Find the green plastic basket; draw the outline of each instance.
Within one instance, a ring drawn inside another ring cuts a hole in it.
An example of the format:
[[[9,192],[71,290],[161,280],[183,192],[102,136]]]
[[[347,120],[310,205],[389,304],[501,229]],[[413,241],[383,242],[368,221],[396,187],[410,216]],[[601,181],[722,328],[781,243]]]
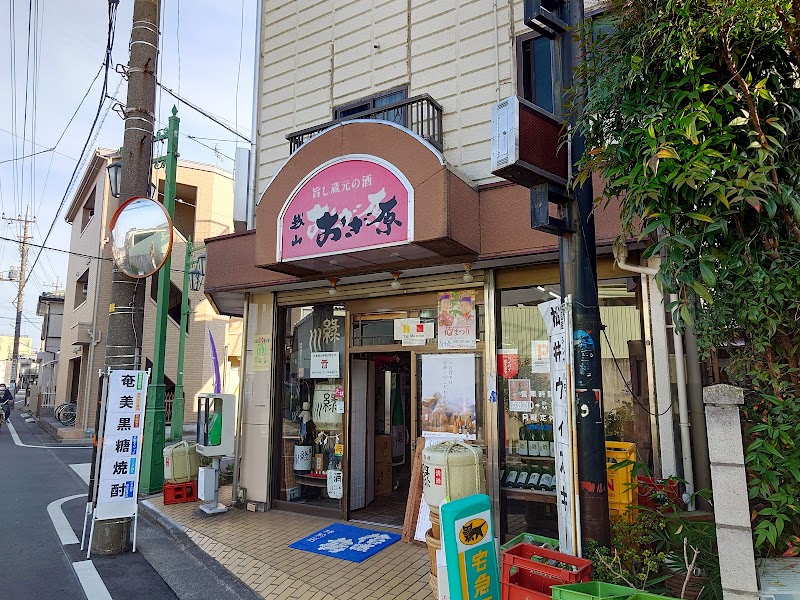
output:
[[[627,598],[638,594],[640,591],[633,588],[607,583],[593,581],[590,582],[553,586],[551,592],[553,600],[588,600],[613,598],[616,600],[620,598]],[[637,598],[637,600],[653,600],[649,598]],[[647,594],[641,594],[644,596],[650,596]]]
[[[550,538],[529,533],[521,533],[501,546],[501,552],[506,550],[520,543],[526,543],[539,546],[545,546],[557,551],[559,548],[559,541],[555,539]]]

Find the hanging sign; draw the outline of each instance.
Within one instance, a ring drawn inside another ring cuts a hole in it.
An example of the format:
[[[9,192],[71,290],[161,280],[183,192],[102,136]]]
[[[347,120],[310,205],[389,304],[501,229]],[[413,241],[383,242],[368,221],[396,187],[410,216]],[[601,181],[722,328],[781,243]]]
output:
[[[137,510],[139,475],[141,464],[142,438],[143,431],[148,380],[148,373],[144,371],[115,370],[110,372],[106,414],[106,422],[101,455],[98,498],[95,513],[95,520],[102,520],[135,516]]]
[[[409,319],[394,319],[394,339],[401,341],[403,346],[421,346],[426,344],[427,340],[434,337],[434,327],[433,323],[423,323],[416,319],[413,318]]]
[[[339,352],[311,352],[310,378],[340,378]]]
[[[438,320],[438,349],[476,349],[477,331],[475,301],[476,295],[474,290],[466,291],[443,292],[439,293],[437,322]]]
[[[551,378],[551,391],[554,431],[557,504],[560,550],[566,553],[576,555],[579,551],[577,532],[577,524],[579,507],[576,500],[578,490],[572,452],[574,445],[574,422],[573,418],[574,396],[572,349],[572,322],[571,301],[568,296],[563,304],[557,299],[537,305],[547,327]]]
[[[341,414],[337,409],[338,400],[336,399],[334,386],[326,383],[319,383],[314,386],[312,409],[312,419],[315,425],[319,429],[337,429],[341,428],[342,419]]]
[[[281,211],[278,220],[278,239],[277,258],[281,262],[346,253],[356,250],[368,250],[409,243],[413,240],[413,188],[401,171],[381,158],[365,155],[348,155],[333,159],[319,166],[303,180],[291,194]]]
[[[535,340],[531,342],[531,373],[550,373],[550,358],[549,354],[550,350],[550,345],[548,340]]]
[[[442,536],[444,540],[450,596],[452,600],[496,600],[500,598],[500,581],[491,510],[491,500],[486,494],[477,494],[446,503],[440,507]]]
[[[341,499],[343,496],[343,471],[340,470],[328,469],[327,474],[327,492],[329,497],[335,499]]]
[[[514,378],[518,374],[519,368],[519,356],[517,348],[502,348],[497,350],[498,371],[498,375],[506,379]]]

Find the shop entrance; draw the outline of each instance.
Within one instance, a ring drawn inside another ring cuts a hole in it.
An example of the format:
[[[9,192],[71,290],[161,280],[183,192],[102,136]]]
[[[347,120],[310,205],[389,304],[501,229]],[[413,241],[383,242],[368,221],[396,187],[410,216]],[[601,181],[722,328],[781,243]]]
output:
[[[411,471],[412,413],[417,408],[412,393],[412,352],[393,352],[359,353],[351,356],[350,377],[350,475],[349,518],[353,520],[402,528],[408,494]]]

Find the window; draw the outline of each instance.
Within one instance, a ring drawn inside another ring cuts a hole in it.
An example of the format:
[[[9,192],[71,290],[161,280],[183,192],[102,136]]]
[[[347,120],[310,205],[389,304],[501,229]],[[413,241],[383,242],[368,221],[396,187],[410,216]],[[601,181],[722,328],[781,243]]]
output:
[[[170,290],[168,308],[168,315],[176,324],[180,324],[181,314],[181,310],[182,294],[180,289],[170,281]],[[158,274],[151,276],[151,290],[150,295],[152,300],[157,303],[158,301],[158,291],[159,287],[158,278]],[[189,334],[189,323],[190,319],[187,318],[185,334]],[[190,307],[191,302],[188,303]]]
[[[88,294],[89,268],[87,268],[80,277],[76,280],[74,302],[74,308],[76,308],[82,304],[87,300]]]
[[[81,210],[80,222],[81,232],[83,232],[87,226],[94,214],[97,188],[96,185],[89,195]]]
[[[343,119],[366,112],[397,102],[407,99],[407,88],[402,88],[380,94],[334,108],[334,119]],[[405,107],[397,107],[387,111],[369,115],[369,118],[390,121],[406,127],[407,118]]]
[[[551,113],[555,113],[553,66],[553,41],[543,36],[535,34],[528,34],[517,37],[517,45],[518,93],[525,99]]]
[[[194,186],[178,183],[176,185],[175,210],[173,223],[176,230],[186,239],[190,236],[195,237],[195,223],[198,188]],[[163,195],[164,191],[164,180],[159,180],[158,185],[158,199],[163,203],[164,199]]]

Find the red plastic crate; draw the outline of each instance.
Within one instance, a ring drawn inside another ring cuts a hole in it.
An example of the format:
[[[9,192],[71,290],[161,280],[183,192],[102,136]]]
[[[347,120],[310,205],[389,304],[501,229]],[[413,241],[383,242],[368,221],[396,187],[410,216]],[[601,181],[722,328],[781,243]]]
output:
[[[682,506],[680,490],[678,482],[674,480],[659,478],[640,476],[637,478],[639,494],[638,504],[652,509],[656,509],[661,511],[674,512],[675,508]]]
[[[526,543],[520,543],[506,550],[502,555],[502,581],[511,584],[515,583],[513,578],[522,570],[529,572],[538,577],[524,575],[517,578],[522,584],[522,580],[550,580],[542,582],[540,587],[546,586],[547,597],[549,597],[549,589],[551,585],[556,585],[589,581],[591,577],[591,561],[581,558]],[[542,562],[531,560],[533,556],[539,557],[544,560],[561,562],[576,567],[576,571],[567,570]],[[512,574],[512,567],[516,567],[516,572]]]
[[[551,596],[551,586],[561,585],[561,581],[524,569],[518,569],[515,573],[511,575],[509,580],[501,580],[501,600],[550,600]]]
[[[197,500],[197,480],[183,483],[164,483],[164,505],[180,503],[192,502]]]

